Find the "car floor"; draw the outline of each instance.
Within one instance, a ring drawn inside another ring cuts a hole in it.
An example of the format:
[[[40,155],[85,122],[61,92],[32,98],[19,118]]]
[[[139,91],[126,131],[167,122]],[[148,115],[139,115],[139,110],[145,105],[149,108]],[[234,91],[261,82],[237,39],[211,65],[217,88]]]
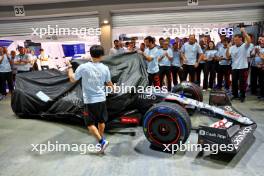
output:
[[[151,149],[149,143],[143,133],[142,127],[127,128],[114,130],[110,133],[106,134],[106,138],[111,142],[104,155],[100,155],[93,152],[89,152],[85,154],[80,154],[80,152],[69,151],[63,152],[47,152],[40,154],[33,150],[32,144],[47,144],[49,140],[54,145],[56,141],[61,144],[96,144],[94,138],[89,134],[85,128],[77,123],[45,120],[35,119],[21,119],[15,116],[10,106],[10,96],[0,102],[0,175],[8,176],[15,175],[24,176],[39,175],[37,176],[52,175],[122,175],[122,176],[129,175],[149,175],[153,176],[168,175],[173,175],[186,176],[193,175],[197,176],[201,175],[228,176],[250,176],[257,176],[264,175],[263,171],[264,165],[264,143],[264,102],[259,101],[256,97],[248,96],[244,104],[234,100],[233,106],[241,112],[255,120],[258,126],[254,134],[255,138],[250,140],[246,146],[236,155],[232,157],[226,154],[210,155],[210,153],[199,154],[199,152],[178,152],[174,155],[158,151]],[[192,123],[194,127],[200,124],[207,124],[212,122],[212,119],[196,114],[192,117]],[[188,140],[191,143],[197,143],[197,135],[193,132]],[[207,92],[204,98],[208,100]]]

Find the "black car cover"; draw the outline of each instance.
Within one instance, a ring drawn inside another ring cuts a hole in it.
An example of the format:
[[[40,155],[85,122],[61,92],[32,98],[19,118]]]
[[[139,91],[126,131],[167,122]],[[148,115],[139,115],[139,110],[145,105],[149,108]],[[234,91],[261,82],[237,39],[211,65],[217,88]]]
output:
[[[83,101],[82,96],[81,81],[74,83],[70,83],[66,72],[62,72],[57,70],[52,69],[50,70],[40,71],[18,74],[16,78],[16,83],[15,90],[12,96],[11,102],[11,106],[16,115],[23,117],[38,116],[64,117],[67,116],[82,117]],[[103,63],[110,68],[112,82],[119,86],[134,86],[136,87],[141,86],[146,87],[148,83],[146,68],[143,56],[135,52],[133,53],[127,53],[114,56],[104,57]],[[123,112],[127,110],[137,108],[137,93],[122,93],[110,94],[107,98],[107,106],[110,118],[110,120],[116,117]],[[81,64],[89,61],[85,60],[76,60],[71,63],[75,69]]]

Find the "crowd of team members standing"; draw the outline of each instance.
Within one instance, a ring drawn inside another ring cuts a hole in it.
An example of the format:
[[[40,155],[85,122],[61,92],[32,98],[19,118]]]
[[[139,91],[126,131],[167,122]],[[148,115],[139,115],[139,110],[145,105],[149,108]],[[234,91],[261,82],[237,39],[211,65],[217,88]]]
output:
[[[237,99],[244,103],[247,88],[248,86],[248,75],[250,71],[250,81],[251,93],[258,96],[259,99],[264,100],[264,37],[260,36],[256,45],[254,43],[252,35],[248,35],[245,29],[241,27],[241,34],[234,35],[233,38],[228,38],[224,35],[220,35],[221,41],[215,45],[215,43],[207,36],[203,37],[199,42],[195,39],[195,35],[190,35],[188,39],[179,40],[181,39],[175,37],[175,42],[170,45],[170,38],[165,39],[161,38],[159,40],[159,45],[156,44],[154,37],[149,36],[144,39],[144,43],[141,43],[140,48],[136,48],[135,41],[128,42],[126,50],[123,48],[118,40],[114,41],[114,47],[110,50],[110,54],[116,54],[126,52],[137,51],[145,56],[149,82],[149,85],[160,86],[167,85],[170,92],[172,84],[177,85],[178,81],[189,81],[197,84],[202,87],[204,91],[215,89],[224,89],[229,92],[231,87],[232,93],[232,99]],[[203,73],[203,80],[201,83],[201,73]],[[261,89],[259,93],[257,92],[258,88]]]
[[[248,35],[245,29],[241,27],[241,34],[234,35],[233,38],[228,38],[224,35],[220,35],[221,41],[215,45],[208,36],[204,36],[199,42],[195,39],[195,35],[190,35],[189,38],[180,39],[176,37],[174,44],[170,44],[171,38],[162,39],[164,38],[159,38],[159,45],[157,45],[154,37],[149,36],[144,39],[144,43],[141,43],[138,49],[135,45],[135,38],[126,43],[126,47],[123,47],[121,42],[117,40],[114,41],[114,47],[110,49],[110,55],[136,51],[144,55],[146,65],[148,74],[149,85],[160,86],[167,85],[169,92],[172,88],[172,84],[177,85],[179,81],[189,81],[197,84],[202,87],[204,91],[215,89],[224,89],[227,91],[232,90],[233,99],[239,99],[244,103],[246,91],[248,86],[248,74],[250,71],[250,90],[253,95],[258,95],[259,99],[264,100],[264,36],[260,36],[256,45],[254,45],[254,41],[252,35]],[[48,69],[48,57],[41,48],[38,58],[33,51],[23,47],[18,47],[19,55],[14,51],[8,52],[6,48],[0,47],[0,100],[7,94],[6,89],[6,82],[10,93],[13,93],[15,76],[18,73],[28,72],[32,70],[39,70]],[[203,82],[200,78],[203,72]],[[37,65],[37,60],[41,63]],[[260,91],[258,93],[258,87]]]
[[[9,53],[6,47],[0,47],[0,100],[4,98],[7,94],[7,90],[6,88],[8,87],[9,92],[12,93],[14,89],[14,85],[16,74],[33,71],[34,70],[40,70],[49,69],[48,61],[49,57],[45,54],[43,49],[40,49],[40,55],[36,56],[33,50],[28,49],[30,48],[18,47],[18,54],[16,54],[17,52],[13,50]]]

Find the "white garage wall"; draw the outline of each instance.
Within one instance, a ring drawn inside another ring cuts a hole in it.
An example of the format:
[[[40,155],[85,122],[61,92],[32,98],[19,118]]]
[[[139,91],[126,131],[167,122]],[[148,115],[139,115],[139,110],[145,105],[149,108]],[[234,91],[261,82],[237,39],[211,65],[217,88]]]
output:
[[[114,14],[112,18],[113,28],[117,27],[136,26],[147,26],[164,25],[179,24],[212,23],[224,23],[222,22],[235,23],[244,22],[251,21],[249,22],[256,21],[262,21],[264,18],[264,8],[255,9],[238,9],[234,10],[230,9],[209,11],[195,10],[185,12],[179,11],[168,13],[164,12],[160,13],[138,14]]]
[[[48,28],[49,24],[51,28],[52,26],[54,29],[57,24],[58,28],[84,28],[82,27],[89,28],[98,28],[99,26],[99,21],[98,17],[77,17],[73,18],[63,17],[61,18],[50,19],[40,20],[33,20],[27,21],[29,20],[23,21],[24,20],[14,22],[10,21],[11,22],[1,23],[0,32],[0,36],[4,36],[25,35],[29,35],[33,33],[32,27],[33,28]]]

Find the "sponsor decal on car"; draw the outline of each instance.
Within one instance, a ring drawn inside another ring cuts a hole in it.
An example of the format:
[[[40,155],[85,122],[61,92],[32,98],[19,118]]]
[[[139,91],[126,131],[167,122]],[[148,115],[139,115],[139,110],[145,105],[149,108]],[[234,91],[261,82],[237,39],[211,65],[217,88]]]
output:
[[[209,132],[210,131],[200,130],[199,133],[200,136],[204,136],[213,137],[221,139],[226,139],[227,137],[223,135],[215,133]]]
[[[253,128],[249,126],[250,127],[245,127],[243,130],[239,131],[236,135],[232,140],[232,141],[234,145],[235,149],[238,149],[240,144],[241,144],[241,143],[245,138],[247,135],[248,134],[252,132],[253,130]]]

